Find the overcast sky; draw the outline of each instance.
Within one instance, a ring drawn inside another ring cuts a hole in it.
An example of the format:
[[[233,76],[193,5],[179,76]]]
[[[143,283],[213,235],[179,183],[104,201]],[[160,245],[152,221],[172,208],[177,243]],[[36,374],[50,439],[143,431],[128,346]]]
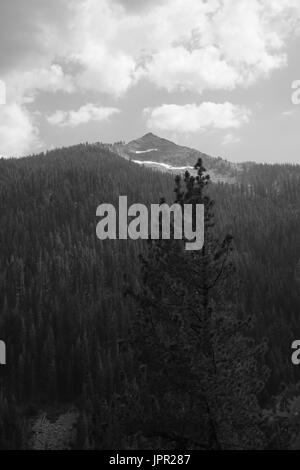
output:
[[[0,0],[0,80],[6,84],[6,103],[0,105],[0,155],[17,156],[81,142],[129,140],[139,137],[149,131],[215,156],[221,156],[233,161],[286,162],[300,163],[299,151],[300,107],[292,104],[292,82],[300,78],[299,50],[300,46],[300,0],[12,0]],[[0,104],[3,98],[3,83],[0,82]]]

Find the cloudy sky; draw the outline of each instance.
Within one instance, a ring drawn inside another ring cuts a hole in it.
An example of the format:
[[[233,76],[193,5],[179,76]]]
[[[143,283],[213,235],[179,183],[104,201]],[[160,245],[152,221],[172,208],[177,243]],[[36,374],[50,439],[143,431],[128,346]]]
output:
[[[0,103],[4,101],[4,83],[6,87],[6,104],[0,104],[0,156],[17,156],[81,142],[130,140],[150,131],[181,144],[192,146],[212,155],[225,157],[233,161],[288,162],[300,163],[299,150],[300,106],[292,103],[292,83],[300,77],[299,51],[300,47],[300,0],[54,0],[0,0]]]

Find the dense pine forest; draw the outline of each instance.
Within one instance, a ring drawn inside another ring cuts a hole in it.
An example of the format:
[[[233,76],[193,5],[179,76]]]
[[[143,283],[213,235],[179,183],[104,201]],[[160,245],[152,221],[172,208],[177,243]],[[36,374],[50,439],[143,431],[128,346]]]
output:
[[[300,371],[291,361],[291,343],[299,338],[300,284],[296,269],[300,256],[300,166],[284,165],[246,165],[234,185],[209,183],[203,168],[199,167],[198,179],[185,178],[182,189],[172,176],[141,167],[114,154],[107,146],[84,144],[16,160],[0,159],[0,337],[7,344],[7,365],[0,367],[0,449],[25,449],[29,447],[32,420],[43,410],[76,408],[79,414],[73,446],[78,449],[181,448],[300,448]],[[99,240],[96,236],[96,209],[100,203],[108,202],[118,206],[118,195],[128,195],[128,203],[158,203],[163,196],[169,202],[195,197],[207,206],[207,226],[211,235],[209,252],[200,259],[188,258],[171,244],[153,246],[147,242],[126,240]],[[193,288],[204,273],[191,276],[195,266],[203,266],[218,283],[209,296],[205,294],[206,284],[198,294]],[[210,316],[195,326],[192,321],[186,326],[187,311],[198,301]],[[209,364],[214,347],[222,372],[211,374]],[[149,330],[149,295],[159,306],[152,306],[151,315],[159,326]],[[166,299],[172,306],[170,318],[162,313]],[[212,390],[216,390],[211,407],[204,398]],[[170,375],[168,385],[161,380],[164,369]],[[184,301],[176,301],[179,290],[184,288]],[[201,382],[207,389],[200,395],[195,392]],[[236,382],[228,385],[227,369]],[[233,360],[240,353],[248,359]],[[181,406],[180,419],[173,414]],[[160,435],[154,430],[159,426],[162,431]],[[225,359],[232,363],[228,370]],[[195,336],[195,328],[202,332]]]

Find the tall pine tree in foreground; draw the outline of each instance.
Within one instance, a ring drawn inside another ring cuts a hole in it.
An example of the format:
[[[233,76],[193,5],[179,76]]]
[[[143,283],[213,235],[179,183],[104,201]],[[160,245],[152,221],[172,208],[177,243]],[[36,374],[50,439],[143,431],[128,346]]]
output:
[[[136,353],[138,375],[127,386],[118,406],[118,424],[123,423],[124,445],[171,449],[258,449],[264,447],[264,436],[261,430],[262,417],[257,397],[264,386],[268,374],[263,361],[266,344],[257,344],[248,336],[252,326],[251,321],[238,318],[236,306],[236,293],[235,271],[232,261],[232,237],[228,235],[220,242],[214,235],[213,202],[207,194],[208,177],[200,159],[196,166],[197,176],[193,177],[186,171],[183,183],[180,177],[176,177],[176,204],[205,204],[205,240],[203,248],[197,251],[186,251],[184,240],[151,240],[147,255],[141,258],[141,283],[137,291],[131,292],[137,305],[137,314],[133,332],[133,348]]]

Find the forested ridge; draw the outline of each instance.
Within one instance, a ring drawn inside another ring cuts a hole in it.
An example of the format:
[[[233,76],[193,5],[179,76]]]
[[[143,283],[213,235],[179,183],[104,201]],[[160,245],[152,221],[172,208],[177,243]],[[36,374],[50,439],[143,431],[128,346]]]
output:
[[[107,201],[117,206],[119,195],[127,195],[129,204],[139,202],[147,204],[158,203],[163,195],[168,202],[174,199],[174,181],[171,176],[143,168],[116,155],[105,146],[84,144],[17,160],[0,160],[0,338],[7,343],[7,365],[0,368],[0,448],[26,448],[28,417],[47,406],[73,404],[80,410],[77,448],[109,448],[113,445],[129,446],[113,418],[118,415],[115,397],[123,390],[125,373],[127,381],[135,381],[136,369],[135,350],[130,346],[130,327],[137,308],[133,299],[124,297],[124,284],[136,286],[140,276],[139,254],[147,252],[147,242],[124,240],[99,241],[96,236],[96,207]],[[232,258],[236,266],[237,281],[229,300],[236,304],[238,318],[254,320],[250,333],[258,343],[268,344],[265,359],[270,376],[258,397],[266,422],[261,424],[270,445],[286,447],[296,442],[299,431],[293,408],[299,394],[297,383],[300,378],[298,368],[291,364],[291,342],[300,337],[298,318],[300,310],[300,281],[296,275],[296,266],[300,256],[300,167],[285,165],[250,165],[240,176],[237,185],[211,184],[208,191],[215,203],[215,237],[222,237],[229,233],[233,236]],[[278,424],[286,429],[278,440]]]

